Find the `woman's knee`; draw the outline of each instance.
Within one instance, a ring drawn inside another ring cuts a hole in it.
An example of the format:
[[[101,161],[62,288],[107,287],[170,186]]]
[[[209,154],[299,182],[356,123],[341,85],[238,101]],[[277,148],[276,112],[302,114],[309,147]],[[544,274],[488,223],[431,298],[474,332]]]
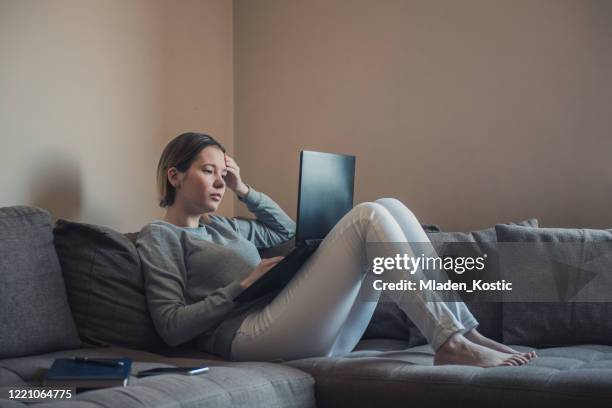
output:
[[[401,209],[402,211],[406,211],[410,214],[414,216],[413,212],[401,201],[395,198],[391,197],[384,197],[376,200],[375,203],[377,203],[383,206],[392,212],[393,212],[393,209]]]
[[[375,217],[392,217],[392,216],[388,209],[380,203],[376,202],[363,202],[356,205],[351,211],[354,211],[359,219],[370,220]]]
[[[397,241],[404,241],[403,234],[400,227],[395,218],[389,210],[379,203],[373,202],[362,202],[354,207],[351,211],[354,218],[352,218],[352,223],[359,226],[359,230],[366,236],[371,229],[378,230],[384,230],[390,239]]]
[[[393,197],[383,197],[378,199],[374,202],[385,206],[386,204],[391,205],[403,205],[403,203],[399,200]]]

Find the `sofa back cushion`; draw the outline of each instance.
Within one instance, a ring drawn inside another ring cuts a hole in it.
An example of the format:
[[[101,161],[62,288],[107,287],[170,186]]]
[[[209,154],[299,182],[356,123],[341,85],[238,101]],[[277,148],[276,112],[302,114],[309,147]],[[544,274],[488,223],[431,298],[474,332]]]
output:
[[[156,350],[164,344],[157,334],[150,317],[145,297],[140,259],[132,240],[133,234],[122,234],[110,228],[96,225],[68,221],[61,219],[56,222],[54,231],[56,248],[63,271],[70,304],[79,334],[84,342],[92,345],[101,346],[115,345],[148,350]]]
[[[612,252],[612,230],[556,228],[526,228],[518,226],[496,225],[497,238],[499,242],[530,243],[526,246],[517,247],[529,249],[525,256],[521,256],[521,251],[509,246],[518,255],[502,262],[502,276],[511,281],[514,274],[519,279],[529,278],[529,285],[536,294],[542,292],[543,296],[557,291],[557,285],[551,282],[551,274],[562,273],[572,273],[574,280],[585,273],[599,272],[587,283],[592,275],[582,282],[589,286],[575,287],[581,291],[571,293],[573,301],[551,302],[522,302],[508,301],[503,304],[503,338],[505,343],[538,346],[552,346],[587,343],[607,344],[612,346],[612,303],[601,301],[589,301],[589,294],[598,295],[612,287],[612,260],[610,256]],[[533,264],[541,261],[550,265],[527,273],[528,268],[533,269]],[[562,262],[547,262],[561,258]],[[564,279],[558,275],[559,281]]]
[[[66,297],[66,293],[59,262],[54,248],[50,213],[43,209],[25,206],[0,207],[0,358],[17,357],[79,347],[80,342]]]

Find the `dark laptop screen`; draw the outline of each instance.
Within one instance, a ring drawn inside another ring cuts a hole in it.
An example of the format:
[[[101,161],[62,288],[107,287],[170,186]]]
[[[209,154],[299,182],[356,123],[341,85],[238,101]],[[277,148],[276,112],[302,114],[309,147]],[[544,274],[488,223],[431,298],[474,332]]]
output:
[[[300,151],[300,170],[298,198],[296,245],[310,239],[323,239],[339,220],[352,208],[353,204],[355,165],[355,156],[311,151]]]

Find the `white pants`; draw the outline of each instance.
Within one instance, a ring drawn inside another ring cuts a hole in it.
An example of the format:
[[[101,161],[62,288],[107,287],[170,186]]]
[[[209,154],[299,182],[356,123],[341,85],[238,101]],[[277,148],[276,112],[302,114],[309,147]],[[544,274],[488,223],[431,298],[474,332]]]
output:
[[[352,351],[361,338],[369,323],[380,295],[370,284],[362,284],[372,263],[365,244],[371,242],[388,243],[390,257],[397,252],[397,242],[429,243],[429,239],[414,214],[399,200],[391,198],[384,198],[371,202],[359,203],[336,224],[317,249],[283,290],[264,308],[248,315],[240,327],[232,343],[232,360],[286,361],[305,357],[344,355]],[[435,351],[455,332],[464,333],[479,325],[463,302],[426,301],[424,293],[417,291],[390,291],[386,292],[418,327]],[[401,250],[406,253],[406,243]]]

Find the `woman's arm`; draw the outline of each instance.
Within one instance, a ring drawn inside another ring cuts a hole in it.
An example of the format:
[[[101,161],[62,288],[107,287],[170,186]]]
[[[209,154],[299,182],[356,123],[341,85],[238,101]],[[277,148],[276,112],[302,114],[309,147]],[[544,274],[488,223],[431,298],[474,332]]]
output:
[[[255,190],[248,184],[249,189],[247,194],[243,197],[238,196],[238,199],[246,204],[247,208],[255,215],[256,220],[239,217],[235,217],[231,218],[214,215],[208,215],[211,222],[228,227],[239,233],[246,239],[250,241],[258,248],[267,248],[278,245],[289,240],[295,235],[296,225],[294,221],[288,216],[280,206],[264,193]]]
[[[186,271],[182,246],[178,235],[173,231],[162,226],[154,225],[147,225],[139,234],[136,244],[142,263],[147,301],[152,319],[159,334],[168,345],[175,346],[185,342],[217,326],[231,311],[235,304],[232,300],[244,290],[238,280],[214,291],[203,299],[193,304],[186,304],[185,293]]]

